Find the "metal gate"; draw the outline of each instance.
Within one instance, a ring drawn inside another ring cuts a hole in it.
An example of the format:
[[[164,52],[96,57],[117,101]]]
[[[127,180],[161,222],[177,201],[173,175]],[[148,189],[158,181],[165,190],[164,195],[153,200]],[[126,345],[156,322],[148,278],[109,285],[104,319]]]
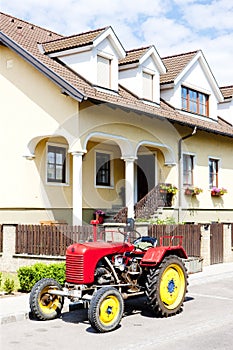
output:
[[[210,262],[211,266],[213,264],[223,263],[223,224],[215,223],[210,225]]]

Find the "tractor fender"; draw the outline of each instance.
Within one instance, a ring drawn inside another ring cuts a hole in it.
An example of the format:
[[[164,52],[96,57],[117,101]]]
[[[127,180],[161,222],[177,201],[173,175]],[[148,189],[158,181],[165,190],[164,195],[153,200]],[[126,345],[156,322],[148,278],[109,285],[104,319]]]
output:
[[[167,247],[161,246],[163,247],[159,247],[149,248],[146,252],[141,260],[140,265],[143,266],[154,266],[159,263],[163,260],[165,256],[170,255],[175,255],[181,258],[187,259],[188,257],[183,247],[181,246],[171,246],[173,247],[165,246]]]

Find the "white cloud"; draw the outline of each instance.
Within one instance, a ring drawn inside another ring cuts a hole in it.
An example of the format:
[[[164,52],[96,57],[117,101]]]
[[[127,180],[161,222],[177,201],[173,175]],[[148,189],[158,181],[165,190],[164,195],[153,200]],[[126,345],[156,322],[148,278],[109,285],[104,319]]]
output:
[[[161,57],[174,54],[198,49],[202,50],[217,80],[220,85],[233,85],[233,77],[229,74],[232,64],[233,20],[233,0],[126,0],[65,0],[61,1],[53,0],[26,0],[22,1],[14,0],[1,0],[1,11],[8,13],[20,18],[49,29],[64,35],[69,35],[111,25],[122,44],[127,49],[154,44]]]

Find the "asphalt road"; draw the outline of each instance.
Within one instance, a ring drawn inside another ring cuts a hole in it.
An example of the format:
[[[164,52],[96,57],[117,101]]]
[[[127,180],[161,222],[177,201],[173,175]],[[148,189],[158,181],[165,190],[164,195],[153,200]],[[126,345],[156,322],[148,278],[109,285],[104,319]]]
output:
[[[131,314],[124,317],[119,328],[111,333],[99,334],[95,333],[88,323],[86,310],[79,310],[62,314],[62,318],[56,320],[43,322],[28,320],[7,324],[1,326],[1,350],[40,350],[44,349],[55,350],[65,350],[69,349],[86,350],[92,349],[97,350],[128,350],[132,349],[155,350],[230,350],[233,346],[233,272],[220,274],[222,275],[208,277],[200,280],[191,280],[183,312],[173,317],[163,319],[154,317],[143,305],[143,298],[136,303],[128,303],[136,310]]]

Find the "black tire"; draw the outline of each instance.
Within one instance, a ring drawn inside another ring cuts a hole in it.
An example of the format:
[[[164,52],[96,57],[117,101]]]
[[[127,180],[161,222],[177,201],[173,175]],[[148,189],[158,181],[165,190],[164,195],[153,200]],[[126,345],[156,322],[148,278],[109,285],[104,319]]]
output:
[[[96,331],[102,333],[111,331],[115,329],[119,324],[122,318],[124,310],[124,301],[122,296],[120,292],[116,289],[112,287],[104,287],[96,291],[91,300],[90,305],[88,311],[88,318],[91,325]]]
[[[149,269],[148,274],[146,278],[146,294],[148,299],[148,303],[151,308],[157,316],[163,317],[167,317],[179,313],[182,309],[183,304],[187,290],[188,281],[187,280],[188,278],[187,271],[182,261],[179,257],[171,255],[172,256],[165,257],[164,259],[158,268],[153,268]]]
[[[60,315],[64,302],[64,297],[55,295],[48,294],[49,289],[62,290],[61,285],[55,280],[51,278],[44,278],[37,282],[31,290],[29,302],[31,311],[34,318],[38,320],[51,320],[56,318]]]

